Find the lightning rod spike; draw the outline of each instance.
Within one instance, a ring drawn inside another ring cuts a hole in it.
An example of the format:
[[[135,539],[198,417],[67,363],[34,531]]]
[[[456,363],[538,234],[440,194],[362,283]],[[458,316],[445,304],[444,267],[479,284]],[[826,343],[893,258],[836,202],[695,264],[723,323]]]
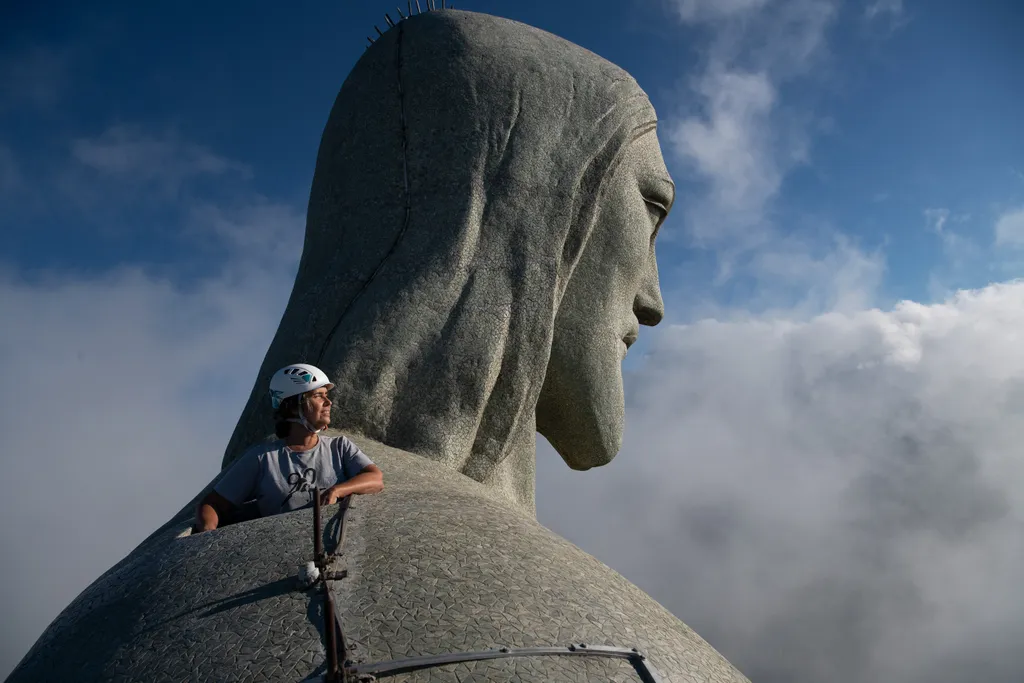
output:
[[[385,19],[390,28],[395,26],[395,24],[393,21],[390,17],[388,13],[385,13]]]
[[[378,35],[382,37],[383,36],[383,32],[375,25],[374,24],[374,28],[378,34]]]
[[[401,8],[396,6],[396,10],[400,18],[400,21],[406,19],[406,15],[403,14]]]

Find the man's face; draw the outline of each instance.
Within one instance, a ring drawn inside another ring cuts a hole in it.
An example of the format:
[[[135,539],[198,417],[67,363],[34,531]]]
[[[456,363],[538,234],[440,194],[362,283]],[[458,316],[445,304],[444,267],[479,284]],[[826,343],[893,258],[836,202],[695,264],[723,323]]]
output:
[[[325,386],[311,392],[306,396],[305,409],[306,420],[316,429],[324,429],[329,426],[331,414],[330,416],[332,403],[328,395],[328,390]]]
[[[550,361],[537,409],[537,428],[573,469],[586,469],[608,463],[620,449],[624,423],[624,402],[621,363],[629,346],[637,339],[640,325],[656,325],[664,315],[654,245],[656,233],[674,201],[674,187],[663,160],[654,129],[630,144],[604,191],[593,231],[563,296],[555,323]]]

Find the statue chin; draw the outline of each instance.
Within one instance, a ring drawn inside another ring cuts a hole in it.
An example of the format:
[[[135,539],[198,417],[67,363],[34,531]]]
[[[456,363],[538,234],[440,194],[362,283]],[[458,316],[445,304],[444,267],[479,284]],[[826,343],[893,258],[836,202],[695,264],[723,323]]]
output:
[[[556,340],[536,409],[536,429],[552,446],[572,470],[583,471],[606,465],[612,461],[621,448],[625,422],[625,402],[620,361],[613,350],[597,347],[574,352],[573,344],[560,344]],[[583,335],[565,335],[574,340]]]
[[[584,440],[578,436],[567,439],[549,436],[549,431],[538,428],[538,432],[543,435],[571,469],[578,471],[586,471],[592,468],[607,465],[614,459],[621,447],[621,439],[612,439],[610,434],[607,439],[593,438]]]
[[[537,430],[552,446],[570,468],[577,471],[584,471],[609,464],[621,450],[624,418],[624,407],[620,392],[617,411],[606,403],[585,403],[581,401],[561,402],[550,410],[541,409],[544,404],[543,397],[537,412]]]

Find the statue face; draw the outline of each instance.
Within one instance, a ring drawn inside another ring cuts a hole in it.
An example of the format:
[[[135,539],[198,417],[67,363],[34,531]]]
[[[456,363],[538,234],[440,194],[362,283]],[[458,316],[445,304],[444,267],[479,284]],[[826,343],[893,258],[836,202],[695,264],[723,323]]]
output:
[[[606,186],[593,231],[564,294],[556,319],[550,359],[537,410],[537,427],[572,468],[582,470],[608,463],[620,450],[624,423],[624,400],[621,363],[629,346],[636,340],[640,325],[658,325],[664,314],[655,255],[655,237],[674,200],[674,187],[665,165],[654,129],[630,144]]]

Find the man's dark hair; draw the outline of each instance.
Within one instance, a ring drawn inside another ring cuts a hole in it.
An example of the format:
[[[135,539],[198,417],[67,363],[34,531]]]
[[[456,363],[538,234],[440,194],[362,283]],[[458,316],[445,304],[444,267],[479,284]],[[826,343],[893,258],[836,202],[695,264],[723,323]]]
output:
[[[281,401],[278,407],[274,412],[275,429],[275,433],[278,438],[285,438],[290,431],[292,423],[288,420],[298,418],[300,403],[304,407],[307,401],[306,394],[289,397]]]

